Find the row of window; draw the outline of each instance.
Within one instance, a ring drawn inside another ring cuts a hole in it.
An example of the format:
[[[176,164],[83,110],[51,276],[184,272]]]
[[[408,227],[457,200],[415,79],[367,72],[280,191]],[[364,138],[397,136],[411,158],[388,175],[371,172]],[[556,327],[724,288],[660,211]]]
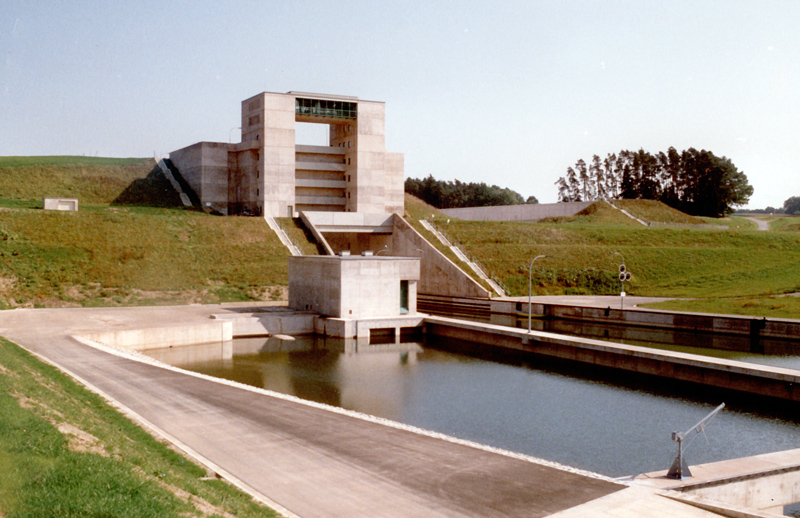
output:
[[[309,115],[327,117],[357,119],[357,103],[340,101],[313,99],[295,98],[295,110],[297,115]]]

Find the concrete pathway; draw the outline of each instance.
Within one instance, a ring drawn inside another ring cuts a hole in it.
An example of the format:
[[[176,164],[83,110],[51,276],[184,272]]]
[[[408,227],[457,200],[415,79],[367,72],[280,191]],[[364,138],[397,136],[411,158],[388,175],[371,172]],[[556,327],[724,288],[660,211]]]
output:
[[[762,219],[751,217],[745,217],[743,218],[751,221],[757,224],[757,230],[760,231],[769,231],[770,227],[769,222]]]
[[[208,322],[210,315],[234,309],[217,306],[190,306],[165,308],[120,308],[0,311],[0,334],[47,360],[112,401],[119,408],[225,477],[286,515],[306,518],[323,517],[537,517],[554,515],[628,517],[650,515],[659,508],[674,517],[718,516],[658,494],[657,490],[630,490],[616,481],[522,456],[503,452],[355,414],[134,359],[135,355],[110,351],[80,343],[71,336],[104,330],[138,329]]]

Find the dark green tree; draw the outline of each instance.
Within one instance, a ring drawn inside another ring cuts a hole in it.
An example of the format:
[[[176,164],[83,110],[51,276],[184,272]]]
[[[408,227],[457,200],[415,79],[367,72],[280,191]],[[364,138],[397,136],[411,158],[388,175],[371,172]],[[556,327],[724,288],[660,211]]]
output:
[[[794,196],[785,200],[783,207],[783,211],[787,214],[796,215],[800,214],[800,196]]]

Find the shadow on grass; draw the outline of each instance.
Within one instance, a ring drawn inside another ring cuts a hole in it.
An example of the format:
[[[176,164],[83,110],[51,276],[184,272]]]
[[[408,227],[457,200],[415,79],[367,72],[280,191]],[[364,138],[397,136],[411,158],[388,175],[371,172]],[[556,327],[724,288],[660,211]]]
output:
[[[111,203],[112,206],[131,206],[148,207],[171,208],[183,208],[180,196],[172,186],[158,166],[155,166],[145,178],[135,180],[127,187]]]

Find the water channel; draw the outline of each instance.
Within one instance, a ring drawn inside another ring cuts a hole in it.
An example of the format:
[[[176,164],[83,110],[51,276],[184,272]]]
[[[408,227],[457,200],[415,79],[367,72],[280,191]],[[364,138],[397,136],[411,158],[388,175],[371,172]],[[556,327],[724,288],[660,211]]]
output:
[[[240,339],[224,344],[167,348],[147,352],[154,358],[182,368],[376,416],[615,477],[667,469],[678,451],[670,432],[687,430],[720,403],[720,394],[700,389],[678,389],[656,381],[618,378],[615,374],[594,375],[578,367],[551,366],[535,358],[488,360],[444,350],[451,344],[423,343],[359,346],[347,345],[341,340],[312,336],[300,336],[290,340],[272,338]],[[727,406],[685,450],[690,465],[800,447],[800,418],[796,408],[767,408],[726,401]],[[793,365],[797,358],[785,360]]]

